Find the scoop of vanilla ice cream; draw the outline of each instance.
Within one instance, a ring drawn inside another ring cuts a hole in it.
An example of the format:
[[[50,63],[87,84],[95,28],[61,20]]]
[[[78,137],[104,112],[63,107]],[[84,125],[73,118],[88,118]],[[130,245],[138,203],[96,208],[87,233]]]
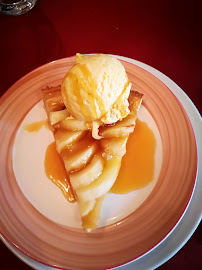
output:
[[[63,80],[61,88],[63,100],[69,112],[74,118],[87,121],[97,121],[106,124],[113,123],[127,116],[129,112],[129,108],[128,97],[130,92],[131,84],[123,66],[117,59],[109,55],[99,54],[91,55],[84,57],[80,54],[76,54],[76,63],[67,73]]]

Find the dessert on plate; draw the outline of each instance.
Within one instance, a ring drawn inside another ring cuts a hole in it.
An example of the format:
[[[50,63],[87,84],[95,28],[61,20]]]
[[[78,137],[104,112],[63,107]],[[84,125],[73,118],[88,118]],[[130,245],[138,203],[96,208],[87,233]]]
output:
[[[56,144],[56,148],[62,159],[77,201],[82,221],[82,225],[85,230],[89,231],[97,227],[99,220],[102,203],[106,195],[111,189],[117,178],[121,164],[121,161],[126,152],[126,144],[129,136],[134,130],[137,114],[142,101],[142,94],[131,90],[131,83],[128,78],[123,66],[116,58],[102,54],[91,55],[84,57],[77,53],[75,65],[68,71],[63,80],[61,86],[53,87],[47,87],[42,90],[44,105],[48,117],[49,123],[55,139]]]

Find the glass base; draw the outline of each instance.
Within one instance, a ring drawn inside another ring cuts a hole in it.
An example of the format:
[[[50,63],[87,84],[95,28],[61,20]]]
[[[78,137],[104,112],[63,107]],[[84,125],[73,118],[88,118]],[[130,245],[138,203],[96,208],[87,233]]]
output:
[[[0,12],[5,13],[3,14],[11,15],[16,16],[14,15],[19,15],[23,14],[27,12],[33,8],[37,1],[38,0],[26,0],[16,1],[18,0],[13,1],[9,1],[3,0],[4,1],[0,1]]]

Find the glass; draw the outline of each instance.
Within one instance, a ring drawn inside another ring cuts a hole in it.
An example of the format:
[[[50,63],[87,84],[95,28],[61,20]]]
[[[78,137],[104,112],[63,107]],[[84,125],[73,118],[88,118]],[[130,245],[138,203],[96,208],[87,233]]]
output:
[[[8,15],[19,15],[23,14],[27,12],[33,8],[37,1],[38,0],[18,0],[20,1],[14,0],[0,0],[0,12],[1,12]]]

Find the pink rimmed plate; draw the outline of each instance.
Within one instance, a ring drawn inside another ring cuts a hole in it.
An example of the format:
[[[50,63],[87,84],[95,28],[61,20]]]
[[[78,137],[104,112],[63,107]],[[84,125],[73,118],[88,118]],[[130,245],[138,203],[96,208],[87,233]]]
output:
[[[56,85],[60,83],[62,78],[68,69],[74,62],[74,58],[66,58],[43,66],[25,76],[8,90],[1,100],[1,113],[0,124],[3,131],[0,136],[2,143],[0,147],[1,171],[2,175],[0,194],[2,199],[0,211],[1,217],[1,231],[3,236],[30,257],[45,264],[63,268],[85,269],[108,268],[123,264],[136,258],[146,253],[163,240],[178,222],[185,211],[193,192],[197,167],[197,158],[194,134],[190,123],[185,111],[177,99],[165,85],[155,77],[143,69],[129,63],[123,62],[129,77],[133,84],[133,88],[144,94],[143,106],[154,121],[160,135],[160,144],[162,148],[162,156],[159,161],[161,166],[157,181],[146,198],[132,213],[110,225],[99,228],[91,234],[87,234],[75,226],[68,226],[54,220],[47,215],[42,214],[27,194],[16,177],[16,172],[13,168],[13,153],[14,143],[22,121],[33,106],[38,103],[41,98],[39,89],[47,85]],[[24,171],[29,164],[20,169]]]

